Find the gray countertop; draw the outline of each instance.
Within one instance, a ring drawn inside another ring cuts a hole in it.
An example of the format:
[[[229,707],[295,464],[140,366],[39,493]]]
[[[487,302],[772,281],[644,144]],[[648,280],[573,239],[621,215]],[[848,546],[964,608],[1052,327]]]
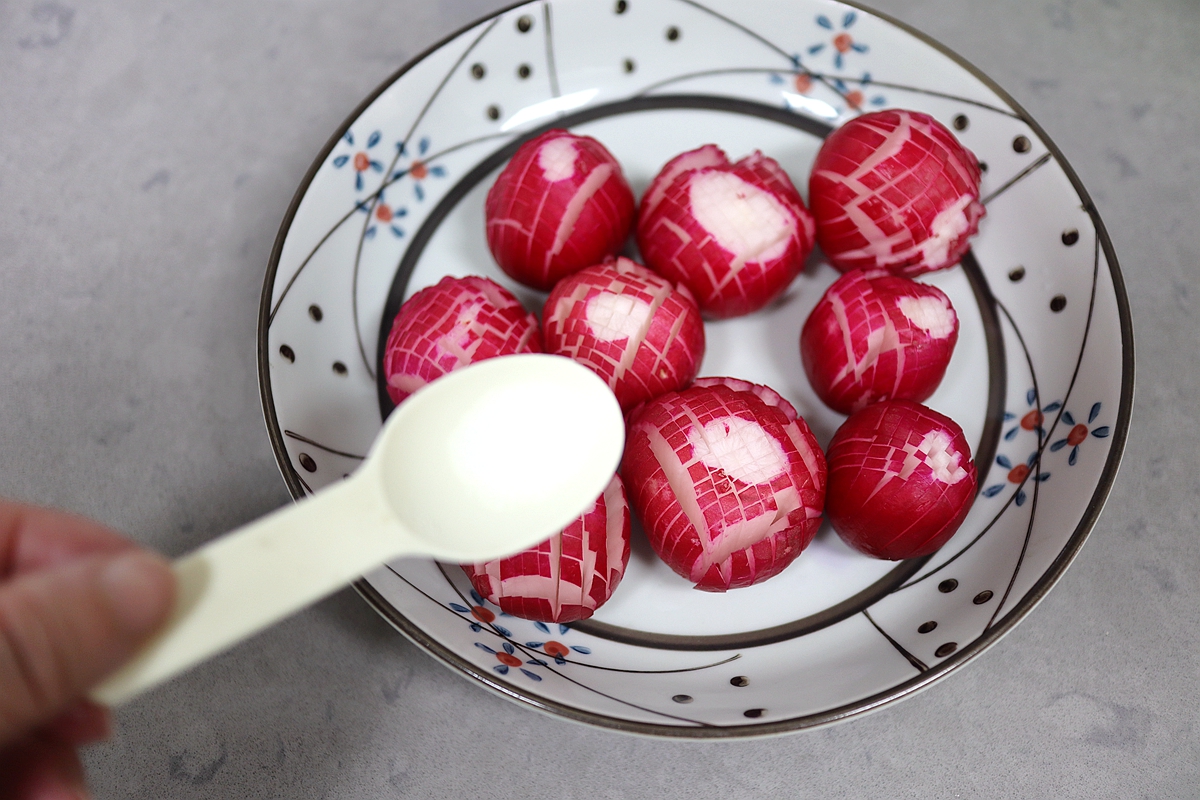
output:
[[[1047,130],[1088,188],[1111,235],[1128,287],[1137,341],[1138,399],[1123,466],[1105,511],[1077,560],[1044,602],[993,650],[924,693],[848,724],[766,740],[714,744],[645,740],[548,718],[500,699],[456,676],[396,633],[350,590],[341,593],[119,711],[116,737],[84,752],[98,798],[492,797],[497,798],[786,797],[1195,797],[1199,789],[1200,549],[1193,545],[1200,502],[1200,370],[1194,369],[1200,289],[1200,228],[1195,223],[1200,181],[1200,6],[1192,0],[1034,0],[1022,4],[959,0],[879,0],[875,6],[943,42],[997,81]],[[89,514],[172,556],[289,501],[264,431],[255,370],[255,327],[265,265],[280,221],[310,162],[344,117],[383,79],[434,41],[502,4],[501,0],[154,3],[17,0],[0,4],[0,259],[7,305],[0,317],[0,494]]]

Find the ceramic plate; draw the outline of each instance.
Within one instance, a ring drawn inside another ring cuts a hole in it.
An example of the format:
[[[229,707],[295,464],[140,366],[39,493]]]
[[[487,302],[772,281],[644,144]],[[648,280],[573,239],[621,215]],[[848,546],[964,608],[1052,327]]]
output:
[[[812,727],[861,714],[925,688],[983,652],[1030,611],[1064,572],[1095,522],[1115,475],[1129,421],[1133,364],[1128,305],[1110,242],[1083,188],[1048,138],[1008,96],[960,59],[919,34],[859,7],[820,0],[542,0],[507,9],[449,38],[398,72],[359,107],[318,156],[286,215],[266,274],[259,331],[260,377],[268,428],[287,485],[297,498],[338,480],[358,466],[390,407],[377,379],[384,336],[402,300],[445,275],[487,274],[539,311],[544,297],[510,282],[491,261],[484,239],[483,198],[492,180],[521,142],[551,127],[566,127],[598,138],[616,155],[639,194],[664,162],[679,152],[713,141],[736,159],[757,148],[778,160],[805,194],[810,166],[823,139],[837,125],[869,109],[901,106],[930,113],[952,129],[983,163],[986,218],[962,267],[926,277],[950,295],[961,317],[960,339],[945,380],[928,404],[959,421],[973,445],[980,476],[980,493],[961,531],[933,557],[898,563],[875,561],[850,551],[827,527],[792,566],[769,582],[724,594],[700,593],[657,560],[639,536],[624,581],[609,604],[586,622],[556,627],[507,616],[475,594],[459,568],[420,561],[390,563],[356,584],[366,600],[414,642],[473,681],[532,707],[578,721],[650,735],[704,738],[752,736]],[[837,273],[817,256],[779,302],[747,318],[707,323],[708,348],[700,374],[734,376],[773,386],[797,406],[824,445],[842,420],[813,397],[798,360],[798,335],[805,316]]]

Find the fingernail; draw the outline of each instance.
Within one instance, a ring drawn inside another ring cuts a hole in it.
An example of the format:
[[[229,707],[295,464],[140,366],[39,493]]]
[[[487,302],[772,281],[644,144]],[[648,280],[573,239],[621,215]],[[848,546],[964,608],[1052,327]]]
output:
[[[102,589],[110,601],[113,613],[121,625],[130,633],[135,635],[148,633],[156,629],[167,616],[174,591],[174,579],[168,564],[164,559],[149,553],[139,551],[118,556],[102,569],[100,581]]]

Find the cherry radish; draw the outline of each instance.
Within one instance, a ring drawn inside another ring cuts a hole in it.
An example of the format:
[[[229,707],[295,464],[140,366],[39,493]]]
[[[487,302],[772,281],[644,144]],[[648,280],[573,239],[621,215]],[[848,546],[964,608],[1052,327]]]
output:
[[[951,132],[930,116],[916,111],[883,110],[854,118],[829,135],[818,153],[810,176],[809,197],[820,247],[831,264],[843,272],[855,269],[885,269],[892,273],[911,277],[958,264],[986,211],[980,201],[981,172],[975,156],[958,142]]]
[[[586,268],[561,280],[551,292],[543,310],[543,329],[546,352],[570,357],[593,370],[610,385],[624,411],[663,393],[684,388],[694,380],[705,351],[703,320],[690,292],[624,257]]]
[[[385,347],[383,370],[389,396],[397,405],[418,389],[447,373],[464,366],[497,356],[542,352],[542,338],[534,315],[526,311],[512,294],[488,278],[473,276],[458,278],[447,275],[438,284],[418,291],[402,305],[393,322]]]
[[[621,471],[630,492],[630,501],[642,521],[652,548],[673,570],[702,590],[720,592],[761,582],[785,569],[813,539],[819,526],[825,493],[826,475],[825,460],[812,433],[793,407],[770,389],[734,379],[705,378],[684,391],[665,394],[646,404],[629,424]]]
[[[523,144],[489,190],[485,204],[486,236],[490,251],[503,271],[519,283],[547,292],[560,278],[616,254],[623,247],[632,226],[635,205],[633,194],[615,158],[597,140],[555,128]]]
[[[891,399],[923,401],[934,393],[944,376],[958,337],[958,318],[948,297],[938,288],[879,271],[868,273],[857,270],[845,274],[831,285],[809,315],[800,334],[800,356],[811,386],[824,403],[841,414],[850,414],[874,402]]]
[[[548,623],[567,623],[588,618],[611,597],[624,574],[630,555],[631,518],[623,485],[615,476],[593,506],[559,533],[539,545],[512,556],[482,563],[461,565],[477,592],[505,612],[521,618]]]
[[[834,435],[827,452],[829,481],[825,512],[835,531],[852,548],[879,559],[899,560],[928,555],[936,551],[950,539],[965,519],[975,496],[978,475],[963,430],[951,419],[915,402],[898,400],[872,404],[850,416]]]
[[[777,162],[757,152],[731,164],[723,151],[711,144],[677,156],[664,166],[643,197],[637,221],[637,244],[648,267],[691,290],[705,316],[718,319],[744,315],[763,307],[781,294],[801,270],[814,244],[814,222],[797,190]]]

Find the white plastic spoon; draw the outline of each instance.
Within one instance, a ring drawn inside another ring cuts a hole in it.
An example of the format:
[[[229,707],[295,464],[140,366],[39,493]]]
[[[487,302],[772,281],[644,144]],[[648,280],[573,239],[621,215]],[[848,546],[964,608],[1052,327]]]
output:
[[[566,358],[544,355],[521,355],[488,360],[451,373],[411,396],[391,414],[361,467],[347,479],[224,536],[175,562],[179,593],[174,613],[166,628],[140,655],[93,691],[92,698],[109,705],[120,703],[166,680],[335,591],[387,561],[404,556],[430,557],[450,562],[477,562],[508,555],[545,540],[585,510],[604,490],[615,470],[624,445],[624,424],[620,408],[608,387],[591,371]]]

